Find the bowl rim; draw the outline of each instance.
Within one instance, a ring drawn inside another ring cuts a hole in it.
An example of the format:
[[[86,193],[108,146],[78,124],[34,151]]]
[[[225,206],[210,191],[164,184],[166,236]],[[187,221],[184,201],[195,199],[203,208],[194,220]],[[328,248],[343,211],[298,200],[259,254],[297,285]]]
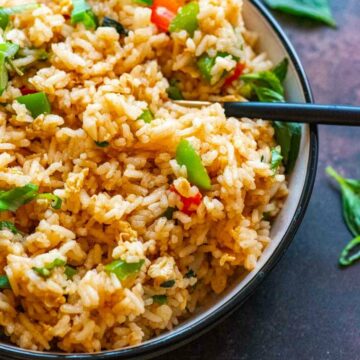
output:
[[[65,359],[82,360],[133,359],[148,359],[165,353],[192,341],[213,328],[232,313],[244,303],[278,262],[286,251],[294,237],[302,221],[311,196],[316,176],[318,157],[318,133],[316,125],[310,124],[309,129],[309,159],[306,173],[306,177],[300,198],[295,212],[286,232],[276,248],[267,261],[248,284],[247,284],[230,300],[208,316],[194,324],[189,323],[187,327],[171,333],[164,337],[155,338],[151,341],[132,347],[115,350],[110,350],[94,353],[75,354],[49,353],[29,350],[20,348],[14,345],[0,344],[0,355],[10,359],[45,360],[61,360]],[[304,69],[296,51],[282,28],[264,4],[257,0],[249,0],[269,24],[284,47],[294,67],[301,84],[303,94],[307,103],[314,102],[311,88]]]

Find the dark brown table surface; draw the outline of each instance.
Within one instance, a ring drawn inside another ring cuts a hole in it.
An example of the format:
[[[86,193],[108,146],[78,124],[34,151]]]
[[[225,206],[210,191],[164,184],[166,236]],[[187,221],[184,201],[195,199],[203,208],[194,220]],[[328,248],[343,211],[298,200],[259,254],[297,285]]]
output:
[[[331,165],[350,177],[360,178],[360,129],[340,127],[319,126],[320,152],[317,178],[312,198],[304,220],[291,246],[280,262],[248,301],[234,314],[214,329],[188,345],[161,357],[160,360],[170,359],[179,360],[200,359],[283,360],[324,360],[353,360],[360,359],[360,264],[344,270],[337,269],[338,254],[351,237],[342,220],[339,193],[330,184],[324,173],[325,166]],[[339,26],[336,30],[275,13],[298,51],[311,83],[316,101],[320,103],[339,103],[360,105],[360,0],[330,0]]]

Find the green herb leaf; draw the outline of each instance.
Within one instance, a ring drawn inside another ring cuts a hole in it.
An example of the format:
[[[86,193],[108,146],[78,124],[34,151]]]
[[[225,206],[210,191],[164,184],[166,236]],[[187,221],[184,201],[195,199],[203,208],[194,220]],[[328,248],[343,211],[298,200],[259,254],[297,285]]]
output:
[[[8,229],[9,230],[14,234],[18,234],[19,232],[15,225],[12,222],[8,221],[0,221],[0,230]]]
[[[173,218],[173,214],[176,209],[172,207],[168,207],[165,212],[164,212],[162,216],[166,217],[169,221],[170,220]]]
[[[138,120],[142,120],[146,123],[151,123],[151,122],[154,118],[154,117],[152,113],[149,109],[145,109],[147,110],[144,110],[140,117],[139,116]]]
[[[212,75],[211,73],[214,66],[218,57],[226,57],[231,56],[233,59],[238,60],[238,59],[228,53],[222,52],[218,52],[215,57],[211,57],[206,53],[201,56],[197,61],[197,66],[202,76],[207,82],[211,84],[212,82]],[[226,73],[224,72],[223,76]]]
[[[153,4],[153,0],[135,0],[136,3],[144,5],[151,6]]]
[[[211,190],[211,181],[206,169],[203,164],[200,156],[186,139],[182,139],[176,149],[176,160],[179,165],[184,165],[186,166],[188,178],[191,183],[197,186],[202,189],[207,190]]]
[[[272,70],[281,83],[285,80],[287,75],[289,63],[289,59],[285,58]]]
[[[270,168],[275,172],[279,167],[283,159],[283,157],[280,152],[277,148],[273,148],[271,151],[271,164]]]
[[[37,197],[38,191],[39,189],[37,185],[31,183],[21,187],[15,188],[11,190],[7,191],[0,191],[0,211],[10,211],[15,212],[19,207],[28,203]]]
[[[119,35],[123,35],[126,36],[128,35],[128,31],[126,30],[122,24],[108,17],[104,17],[103,21],[101,25],[103,27],[110,27],[115,28]]]
[[[189,270],[184,276],[184,277],[189,279],[190,278],[196,277],[196,276],[195,272],[191,269],[189,269]]]
[[[170,24],[169,29],[170,32],[175,32],[183,30],[187,31],[190,36],[194,35],[195,30],[197,30],[199,26],[197,17],[199,13],[199,4],[196,2],[191,2],[180,8],[180,9],[175,17]]]
[[[170,280],[166,281],[160,284],[160,287],[165,288],[172,288],[175,284],[175,280]]]
[[[7,87],[8,83],[8,73],[6,67],[6,58],[4,54],[2,53],[0,53],[0,94],[1,96]]]
[[[74,268],[68,265],[65,265],[65,270],[64,272],[68,279],[72,279],[73,277],[77,272],[78,271]]]
[[[51,106],[47,96],[44,92],[38,92],[36,93],[30,94],[18,97],[16,100],[21,104],[24,104],[31,114],[34,119],[40,115],[43,114],[47,114],[51,113]]]
[[[96,28],[98,24],[98,20],[96,16],[93,12],[89,4],[88,4],[86,0],[72,0],[73,6],[73,10],[71,14],[71,23],[74,24],[80,23],[84,24],[85,28],[89,30],[92,29],[96,29]]]
[[[243,81],[248,82],[257,86],[266,88],[271,89],[280,95],[284,96],[284,89],[281,83],[281,82],[275,73],[271,71],[264,71],[262,72],[242,75],[241,78]]]
[[[4,30],[6,29],[10,21],[10,15],[12,15],[23,12],[32,10],[37,8],[41,5],[39,4],[34,3],[30,4],[24,4],[17,6],[6,8],[0,7],[0,27]]]
[[[340,256],[339,260],[339,264],[342,266],[348,266],[353,265],[356,261],[360,260],[360,236],[358,236],[351,241],[350,241],[348,245],[344,248]]]
[[[140,260],[139,262],[133,263],[128,263],[122,260],[116,260],[109,264],[108,264],[104,267],[106,272],[110,272],[115,274],[119,279],[119,280],[123,280],[127,278],[127,277],[135,274],[138,273],[145,262],[144,260]]]
[[[330,26],[336,26],[336,23],[332,15],[328,0],[264,0],[267,5],[273,9],[277,10],[297,16],[309,18],[316,21],[322,22]]]
[[[345,221],[349,229],[355,237],[360,235],[360,181],[352,179],[345,179],[339,174],[331,167],[327,167],[326,172],[338,182],[341,188],[342,195],[343,215]]]
[[[62,259],[58,258],[57,257],[54,261],[48,264],[47,264],[43,267],[33,267],[32,269],[39,275],[44,278],[48,278],[51,274],[52,270],[57,267],[65,266],[66,265],[66,261]]]
[[[109,146],[110,144],[109,142],[105,141],[99,142],[95,141],[95,144],[99,147],[104,148]]]
[[[57,209],[57,210],[61,208],[62,203],[62,199],[59,197],[53,194],[49,193],[44,193],[37,195],[36,199],[43,199],[50,200],[52,208]]]
[[[0,52],[4,54],[6,58],[12,58],[16,55],[19,50],[19,45],[10,42],[6,42],[4,43],[0,43]]]
[[[161,305],[165,304],[167,301],[167,296],[165,295],[155,295],[151,297],[153,298],[153,302]]]
[[[284,96],[273,90],[265,87],[260,87],[253,85],[253,88],[257,97],[259,101],[264,102],[284,102]]]
[[[181,91],[178,86],[178,82],[174,79],[172,79],[169,81],[170,85],[167,89],[167,93],[170,99],[175,100],[184,100],[184,98]]]
[[[0,275],[0,289],[11,289],[11,286],[7,275]]]

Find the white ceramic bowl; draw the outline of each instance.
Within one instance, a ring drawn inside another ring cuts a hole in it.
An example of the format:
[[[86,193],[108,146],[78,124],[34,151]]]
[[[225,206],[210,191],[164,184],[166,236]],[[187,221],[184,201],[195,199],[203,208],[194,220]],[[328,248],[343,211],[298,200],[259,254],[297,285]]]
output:
[[[295,234],[302,219],[311,194],[315,178],[318,152],[317,129],[311,126],[303,126],[303,132],[299,157],[289,182],[289,195],[282,210],[273,225],[271,234],[272,240],[260,259],[255,270],[236,280],[232,286],[220,297],[212,299],[207,307],[199,310],[197,314],[171,331],[165,333],[138,346],[112,351],[106,351],[94,354],[73,354],[34,352],[21,349],[12,345],[0,344],[0,355],[7,359],[27,359],[31,360],[50,359],[57,359],[98,360],[114,358],[121,359],[150,358],[170,350],[192,340],[212,327],[243,303],[264,277],[278,261],[287,248]],[[297,55],[289,41],[277,23],[261,3],[256,0],[244,0],[244,16],[247,28],[256,31],[259,35],[258,51],[265,51],[273,62],[277,63],[286,57],[290,60],[289,70],[285,85],[287,100],[294,102],[312,102],[311,90]]]

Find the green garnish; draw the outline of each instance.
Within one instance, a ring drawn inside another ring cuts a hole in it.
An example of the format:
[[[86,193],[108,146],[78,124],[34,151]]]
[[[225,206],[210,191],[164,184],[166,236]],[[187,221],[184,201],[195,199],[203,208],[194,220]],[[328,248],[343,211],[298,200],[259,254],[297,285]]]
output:
[[[7,86],[8,82],[8,72],[5,64],[9,64],[18,74],[22,75],[22,72],[14,65],[12,61],[19,49],[19,46],[10,42],[6,42],[4,43],[0,43],[0,95],[3,93]]]
[[[336,23],[334,19],[329,5],[328,0],[264,0],[267,5],[273,9],[277,10],[297,16],[301,17],[305,17],[317,21],[322,22],[330,26],[336,26]]]
[[[175,32],[183,30],[187,31],[190,36],[193,36],[194,32],[198,29],[199,26],[197,17],[199,13],[199,4],[196,2],[190,2],[182,7],[178,12],[176,16],[170,24],[169,29],[170,32]]]
[[[98,20],[92,9],[86,0],[72,0],[73,6],[73,10],[71,14],[71,22],[73,25],[78,23],[82,23],[85,27],[85,28],[89,30],[92,29],[96,29],[98,25]]]
[[[26,11],[32,10],[37,8],[40,7],[40,4],[32,3],[34,4],[24,4],[8,8],[0,7],[0,27],[4,30],[6,29],[10,21],[10,15],[12,15],[22,13]]]
[[[7,275],[0,275],[0,289],[11,289],[11,286]]]
[[[99,142],[95,141],[95,144],[99,147],[104,148],[109,146],[110,144],[109,142],[105,141]]]
[[[181,91],[178,86],[178,81],[174,79],[172,79],[169,81],[170,85],[167,89],[167,93],[170,99],[175,100],[184,100],[184,98]]]
[[[160,287],[165,288],[172,288],[175,284],[175,280],[170,280],[166,281],[160,284]]]
[[[207,53],[202,55],[197,61],[197,66],[202,76],[207,82],[211,84],[212,82],[212,75],[211,73],[214,66],[218,57],[226,57],[230,56],[234,59],[237,59],[236,58],[228,53],[222,52],[218,52],[215,57],[210,57]]]
[[[196,276],[195,272],[191,269],[189,269],[189,271],[183,276],[186,278],[191,278],[196,277]]]
[[[43,267],[33,267],[32,269],[39,275],[44,278],[48,278],[51,274],[52,270],[56,268],[57,267],[61,267],[65,265],[66,265],[66,261],[59,258],[56,258],[54,261],[48,264],[47,264]]]
[[[0,221],[0,230],[8,229],[9,230],[14,234],[18,234],[19,232],[19,231],[13,223],[9,221]]]
[[[34,119],[40,115],[43,114],[47,114],[51,113],[51,106],[46,94],[43,92],[37,92],[39,93],[35,93],[21,96],[16,99],[20,104],[24,104],[31,114]]]
[[[153,302],[161,305],[165,304],[167,301],[167,296],[165,295],[155,295],[151,297],[153,298]]]
[[[122,260],[116,260],[109,264],[108,264],[104,267],[106,272],[110,272],[115,274],[118,278],[119,280],[123,280],[127,278],[127,277],[135,274],[138,273],[145,262],[144,260],[140,260],[139,262],[133,263],[128,263]]]
[[[153,4],[153,0],[135,0],[136,3],[144,5],[151,6]]]
[[[44,193],[37,195],[36,199],[43,199],[50,200],[52,208],[57,209],[57,210],[61,208],[62,203],[62,199],[59,197],[53,194],[49,193]]]
[[[103,27],[110,27],[115,28],[119,35],[123,35],[126,36],[128,35],[128,31],[126,30],[122,24],[108,17],[104,17],[103,21],[101,25]]]
[[[176,149],[176,160],[179,165],[184,165],[186,166],[188,178],[191,183],[197,186],[202,189],[207,190],[211,190],[211,181],[208,174],[206,169],[202,163],[201,157],[197,154],[195,150],[189,142],[185,139],[182,139]]]
[[[150,123],[154,118],[153,114],[152,113],[149,109],[145,109],[147,110],[144,110],[140,117],[139,116],[138,120],[142,120],[146,123]]]
[[[281,153],[278,148],[275,148],[271,149],[271,163],[270,168],[275,172],[276,172],[280,165],[283,159],[283,157],[281,154]]]
[[[62,200],[55,195],[47,193],[38,194],[39,188],[37,185],[30,183],[22,187],[18,187],[7,191],[0,191],[0,211],[10,211],[15,212],[19,207],[28,203],[37,198],[44,199],[48,199],[52,201],[52,207],[55,209],[60,209]]]
[[[78,271],[74,268],[68,265],[65,265],[65,270],[64,272],[68,279],[72,279],[73,277],[77,272]]]
[[[168,207],[165,212],[164,212],[162,216],[166,217],[169,220],[171,220],[173,216],[173,214],[176,209],[172,207]]]
[[[348,228],[355,238],[345,247],[341,254],[339,261],[340,265],[345,266],[351,265],[356,261],[360,259],[360,251],[359,247],[360,241],[360,180],[348,179],[344,178],[331,167],[327,167],[326,172],[329,175],[337,181],[341,188],[342,198],[343,216]]]

